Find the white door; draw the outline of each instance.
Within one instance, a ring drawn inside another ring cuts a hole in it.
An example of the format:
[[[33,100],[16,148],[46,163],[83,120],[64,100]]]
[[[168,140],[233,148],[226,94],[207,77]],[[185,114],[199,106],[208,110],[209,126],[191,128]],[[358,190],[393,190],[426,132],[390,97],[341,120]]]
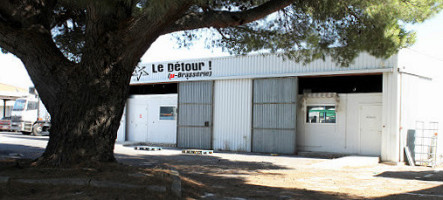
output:
[[[170,99],[165,99],[160,102],[163,104],[159,104],[159,102],[156,102],[155,107],[150,107],[149,128],[148,140],[153,143],[176,144],[176,123],[177,125],[176,116],[176,99],[172,103]]]
[[[137,99],[129,99],[128,102],[128,115],[127,113],[128,119],[128,141],[131,141],[144,142],[147,140],[148,126],[148,105],[145,101]]]
[[[381,144],[382,122],[382,105],[361,105],[360,108],[360,154],[364,155],[379,156],[381,155]]]

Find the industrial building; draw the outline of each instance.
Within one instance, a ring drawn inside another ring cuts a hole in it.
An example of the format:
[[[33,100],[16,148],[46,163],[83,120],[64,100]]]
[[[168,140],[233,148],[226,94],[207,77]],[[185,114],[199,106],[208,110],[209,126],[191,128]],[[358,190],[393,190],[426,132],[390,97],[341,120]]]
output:
[[[298,63],[275,54],[225,57],[151,63],[141,63],[134,72],[131,82],[131,96],[128,100],[117,140],[119,142],[127,141],[169,145],[178,147],[247,152],[258,152],[288,154],[296,154],[300,152],[323,152],[347,154],[379,156],[382,161],[395,162],[405,161],[405,149],[406,145],[416,156],[422,152],[426,152],[436,160],[442,157],[442,149],[436,144],[442,144],[436,136],[442,121],[442,109],[439,104],[443,99],[438,93],[443,88],[442,75],[443,61],[405,49],[387,59],[379,59],[364,53],[360,54],[349,67],[339,66],[329,57],[306,64]],[[422,145],[416,141],[414,146],[408,140],[422,140],[429,137]]]

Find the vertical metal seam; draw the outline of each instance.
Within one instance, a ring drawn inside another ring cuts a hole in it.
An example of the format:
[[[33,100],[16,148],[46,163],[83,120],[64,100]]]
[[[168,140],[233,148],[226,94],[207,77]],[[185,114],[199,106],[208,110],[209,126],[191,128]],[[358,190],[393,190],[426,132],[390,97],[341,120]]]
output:
[[[179,85],[183,83],[177,83],[177,107],[176,112],[177,116],[176,125],[176,147],[179,147],[179,120],[180,104],[179,97],[180,99],[180,89]]]
[[[214,130],[213,126],[214,128],[213,122],[214,124],[214,91],[215,81],[211,81],[212,85],[211,92],[212,97],[210,98],[212,98],[211,103],[211,114],[210,131],[210,149],[214,150],[213,145],[214,134]]]
[[[293,154],[296,154],[297,152],[297,114],[298,98],[297,98],[299,87],[298,81],[299,81],[298,77],[294,77],[295,81],[295,85],[294,87],[295,93],[294,100],[295,98],[294,105],[294,124],[294,147]]]
[[[255,89],[254,85],[255,79],[251,79],[251,97],[252,95],[251,102],[251,139],[250,144],[251,142],[251,147],[250,151],[253,152],[254,152],[254,147],[253,143],[254,139],[254,95],[255,97],[254,92],[254,87]]]
[[[128,101],[126,98],[124,114],[125,116],[125,124],[124,137],[124,141],[128,141],[129,136],[128,135],[128,122],[127,124],[128,120],[127,121],[128,117]]]

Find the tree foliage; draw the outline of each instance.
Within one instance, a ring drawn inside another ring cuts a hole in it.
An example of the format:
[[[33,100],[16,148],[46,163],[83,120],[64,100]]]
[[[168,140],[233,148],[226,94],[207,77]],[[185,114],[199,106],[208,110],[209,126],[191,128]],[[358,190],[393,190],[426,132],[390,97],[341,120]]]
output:
[[[252,51],[258,51],[281,52],[290,58],[300,61],[308,62],[329,55],[342,65],[349,65],[359,52],[366,51],[375,56],[385,58],[397,53],[399,49],[412,45],[415,41],[415,33],[406,29],[405,25],[423,22],[441,9],[442,1],[392,1],[388,0],[362,1],[357,0],[352,1],[314,0],[312,1],[294,1],[293,4],[263,19],[238,26],[211,29],[214,40],[208,41],[207,47],[220,47],[234,54],[245,54]],[[184,46],[191,45],[189,40],[196,39],[201,34],[194,31],[188,31],[184,33],[175,35],[178,42]],[[225,9],[243,10],[246,5],[241,4],[233,8],[229,4]],[[208,8],[211,10],[224,9],[218,6]]]
[[[180,47],[190,46],[195,39],[202,39],[201,35],[211,36],[206,38],[207,48],[220,47],[234,54],[246,54],[253,51],[283,52],[284,55],[299,61],[309,61],[323,57],[329,54],[341,64],[348,65],[359,52],[366,51],[377,57],[389,57],[399,50],[414,43],[414,32],[409,31],[405,28],[406,24],[420,23],[442,9],[442,0],[375,0],[371,1],[349,0],[322,0],[304,1],[300,0],[290,1],[292,4],[266,17],[269,13],[244,21],[235,15],[250,10],[267,3],[267,0],[206,0],[180,1],[168,0],[164,1],[134,0],[104,0],[94,2],[103,14],[111,16],[126,15],[126,19],[139,17],[148,18],[160,17],[169,9],[174,6],[182,6],[182,2],[186,2],[186,10],[175,23],[178,27],[165,32],[164,34],[184,30],[174,35]],[[46,26],[51,32],[58,48],[70,59],[79,62],[83,54],[82,49],[85,45],[86,15],[90,1],[84,0],[77,1],[67,0],[47,2],[38,6],[47,6],[52,2],[52,8],[46,11],[51,19]],[[226,22],[222,17],[217,23],[197,25],[198,20],[224,15],[234,18],[232,22]],[[31,5],[35,1],[24,1]],[[13,20],[18,24],[25,21]],[[192,23],[187,23],[190,19],[194,19]],[[34,5],[39,5],[38,0]],[[116,7],[124,8],[116,10]]]

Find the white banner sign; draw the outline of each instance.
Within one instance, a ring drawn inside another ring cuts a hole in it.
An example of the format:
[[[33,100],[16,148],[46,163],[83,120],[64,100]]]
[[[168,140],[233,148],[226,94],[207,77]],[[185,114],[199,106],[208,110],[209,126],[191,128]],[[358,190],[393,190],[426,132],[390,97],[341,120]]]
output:
[[[167,82],[170,81],[174,81],[187,80],[191,78],[207,78],[212,76],[212,61],[203,61],[199,62],[173,62],[169,63],[143,64],[137,66],[132,75],[131,83],[140,83],[151,82],[153,79],[158,81],[163,80]]]

